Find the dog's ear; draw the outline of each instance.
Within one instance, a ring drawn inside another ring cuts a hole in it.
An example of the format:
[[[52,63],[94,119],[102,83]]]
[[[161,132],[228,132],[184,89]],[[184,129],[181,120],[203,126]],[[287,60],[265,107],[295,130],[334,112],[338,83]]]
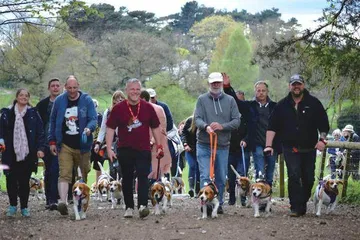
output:
[[[337,184],[339,184],[344,185],[344,184],[343,180],[337,180]]]

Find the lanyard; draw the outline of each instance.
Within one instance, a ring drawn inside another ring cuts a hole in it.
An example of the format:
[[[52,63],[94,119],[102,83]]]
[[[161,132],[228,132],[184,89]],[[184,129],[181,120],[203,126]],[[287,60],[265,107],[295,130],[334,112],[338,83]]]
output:
[[[133,122],[135,120],[136,120],[139,114],[140,108],[140,101],[138,104],[137,109],[137,113],[135,117],[134,114],[128,102],[129,101],[126,101],[128,108],[132,117]]]

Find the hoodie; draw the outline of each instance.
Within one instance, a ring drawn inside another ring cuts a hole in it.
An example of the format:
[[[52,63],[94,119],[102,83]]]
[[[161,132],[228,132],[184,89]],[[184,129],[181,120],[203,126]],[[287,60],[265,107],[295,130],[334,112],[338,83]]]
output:
[[[214,122],[218,122],[223,126],[223,130],[216,132],[218,136],[218,148],[224,148],[228,147],[230,143],[231,131],[237,129],[240,124],[240,114],[236,103],[234,99],[230,96],[226,94],[222,93],[216,98],[211,95],[210,92],[200,95],[196,103],[195,116],[195,123],[198,129],[197,132],[197,139],[198,143],[207,145],[210,144],[210,139],[209,135],[205,130],[207,126]]]

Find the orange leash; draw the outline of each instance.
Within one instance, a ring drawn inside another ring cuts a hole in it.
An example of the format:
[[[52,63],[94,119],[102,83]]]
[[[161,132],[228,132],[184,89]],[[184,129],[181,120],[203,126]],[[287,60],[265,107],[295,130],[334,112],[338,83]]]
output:
[[[210,149],[211,153],[210,158],[210,177],[211,181],[214,181],[215,177],[214,169],[215,167],[215,163],[217,147],[217,134],[214,132],[210,134]]]

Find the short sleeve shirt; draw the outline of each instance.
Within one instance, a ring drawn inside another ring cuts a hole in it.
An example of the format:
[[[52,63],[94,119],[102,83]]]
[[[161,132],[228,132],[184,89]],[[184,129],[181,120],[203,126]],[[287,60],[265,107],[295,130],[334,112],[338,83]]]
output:
[[[127,101],[123,101],[114,106],[106,123],[107,127],[114,129],[118,128],[118,148],[131,148],[136,150],[145,151],[150,151],[150,139],[149,128],[157,128],[160,124],[159,120],[153,107],[151,104],[141,99],[137,105],[129,105],[128,107]],[[134,123],[129,107],[131,108],[133,113],[137,120]],[[138,115],[137,114],[139,103],[140,107]]]

